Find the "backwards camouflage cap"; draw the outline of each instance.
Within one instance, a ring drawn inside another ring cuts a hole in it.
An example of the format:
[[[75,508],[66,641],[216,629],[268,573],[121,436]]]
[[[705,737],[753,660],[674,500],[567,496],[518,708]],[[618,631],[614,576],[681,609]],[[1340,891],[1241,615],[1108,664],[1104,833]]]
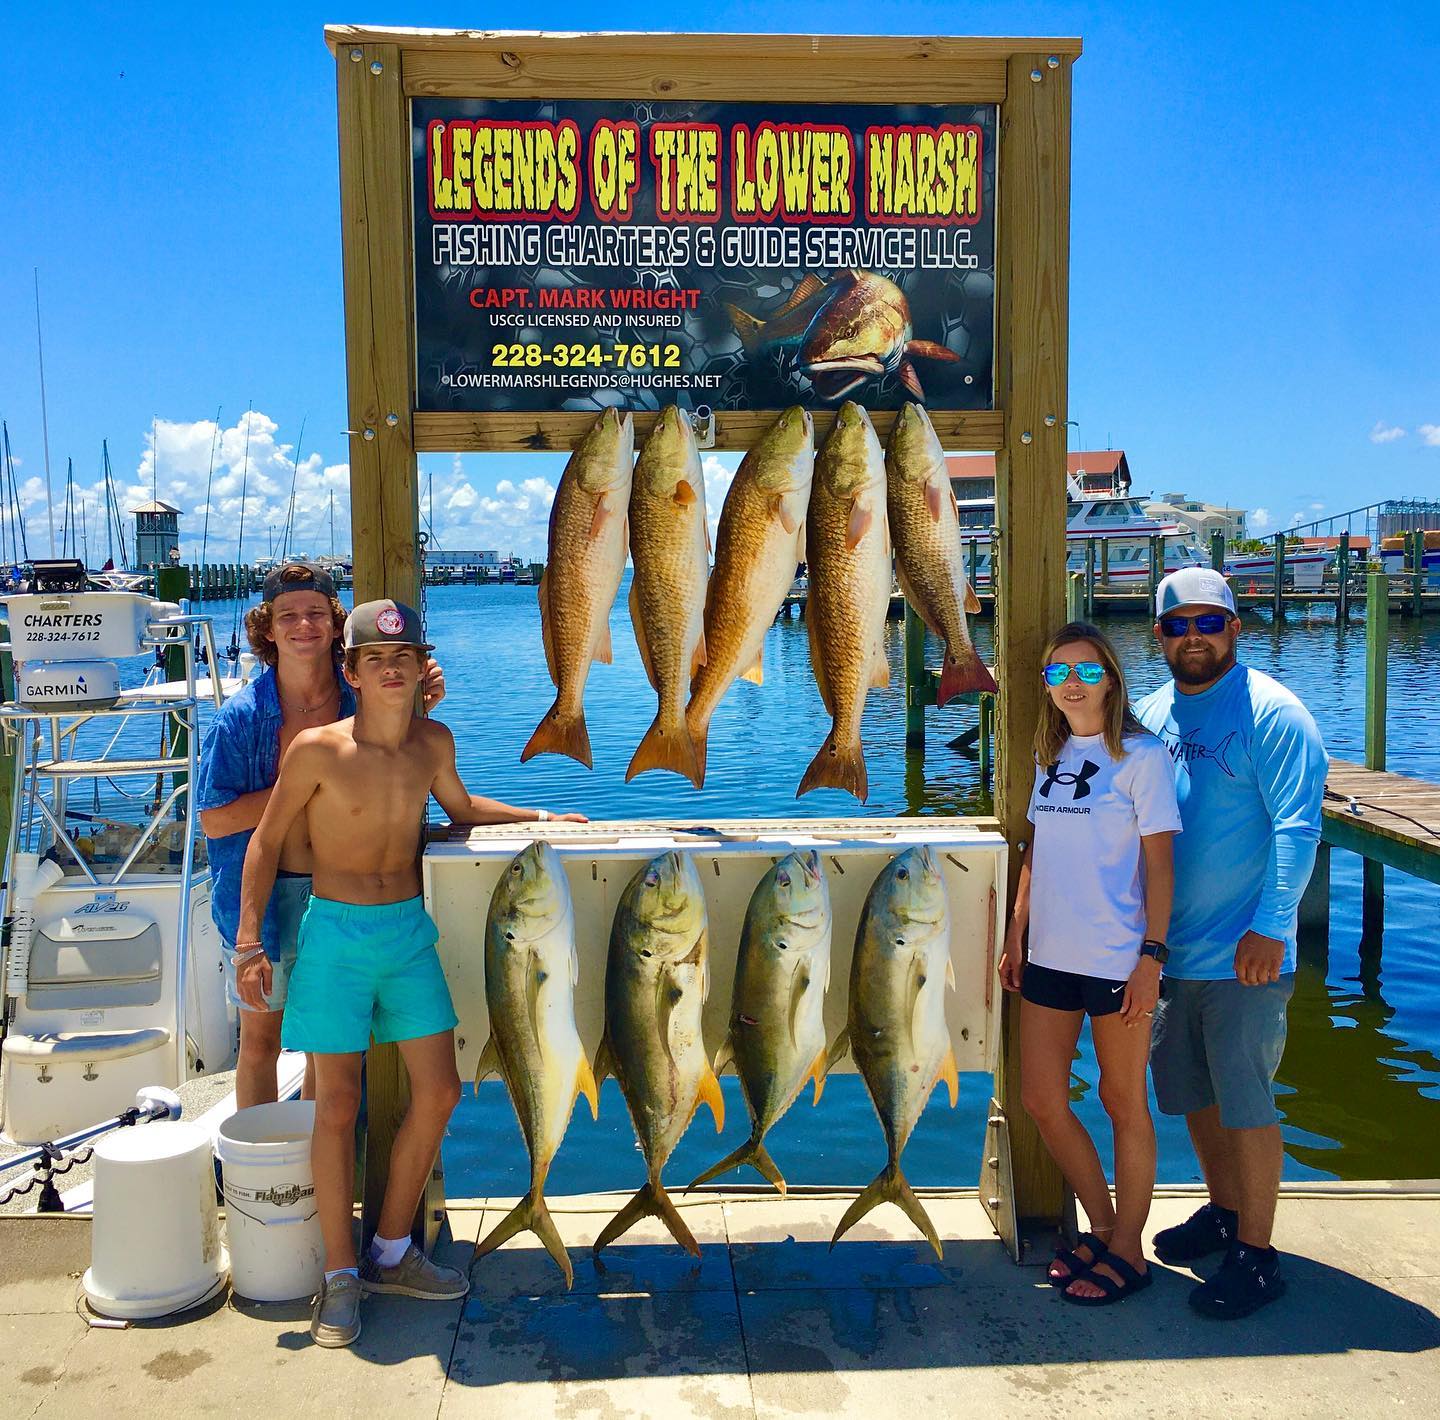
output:
[[[343,633],[343,646],[345,650],[372,645],[406,645],[425,651],[433,650],[433,646],[425,640],[420,618],[416,611],[391,599],[379,599],[356,606],[347,617]]]

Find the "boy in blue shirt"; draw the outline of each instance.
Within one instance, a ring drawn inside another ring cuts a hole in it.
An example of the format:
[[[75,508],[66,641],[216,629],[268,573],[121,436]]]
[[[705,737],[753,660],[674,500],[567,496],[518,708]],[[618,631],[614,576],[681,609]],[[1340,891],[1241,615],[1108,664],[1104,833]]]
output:
[[[1162,998],[1154,1018],[1151,1064],[1158,1105],[1167,1114],[1184,1114],[1211,1198],[1188,1222],[1155,1235],[1155,1253],[1166,1263],[1188,1263],[1224,1250],[1220,1271],[1191,1292],[1190,1304],[1205,1315],[1227,1318],[1247,1315],[1285,1291],[1271,1239],[1283,1154],[1272,1083],[1286,1043],[1286,1009],[1294,986],[1297,908],[1311,872],[1319,839],[1327,759],[1316,723],[1298,699],[1276,681],[1236,660],[1240,624],[1231,591],[1223,576],[1209,568],[1186,568],[1163,579],[1158,590],[1154,633],[1174,679],[1136,704],[1137,718],[1166,744],[1174,764],[1183,832],[1175,839],[1175,893]]]

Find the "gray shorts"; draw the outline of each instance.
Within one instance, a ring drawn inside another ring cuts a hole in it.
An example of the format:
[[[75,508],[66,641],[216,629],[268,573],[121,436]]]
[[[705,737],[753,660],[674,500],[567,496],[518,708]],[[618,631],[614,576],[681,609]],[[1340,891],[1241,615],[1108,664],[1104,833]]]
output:
[[[1232,1129],[1261,1128],[1279,1122],[1274,1102],[1273,1081],[1284,1051],[1287,1031],[1286,1010],[1295,985],[1293,972],[1268,985],[1248,986],[1233,978],[1218,980],[1178,980],[1165,977],[1153,1021],[1151,1068],[1158,1106],[1166,1115],[1187,1115],[1218,1104],[1221,1126]]]
[[[272,969],[272,988],[265,998],[270,1012],[283,1011],[288,993],[288,984],[296,962],[299,927],[311,895],[311,876],[289,873],[277,877],[273,891],[279,940],[274,950],[266,946]],[[227,1001],[243,1012],[258,1011],[240,1000],[237,989],[236,970],[233,960],[234,945],[223,938]]]

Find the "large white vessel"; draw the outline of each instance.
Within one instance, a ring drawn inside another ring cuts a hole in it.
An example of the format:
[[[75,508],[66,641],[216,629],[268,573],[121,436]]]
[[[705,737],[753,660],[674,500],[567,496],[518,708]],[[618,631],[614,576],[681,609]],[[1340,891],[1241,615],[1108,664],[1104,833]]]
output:
[[[3,1043],[0,1047],[0,1131],[10,1142],[39,1145],[75,1133],[129,1107],[141,1086],[177,1087],[193,1076],[232,1069],[237,1029],[226,1001],[222,946],[209,911],[210,883],[191,787],[196,779],[200,700],[221,700],[221,686],[197,679],[194,639],[206,640],[210,665],[219,666],[207,618],[184,615],[179,607],[134,592],[85,590],[83,567],[74,581],[3,599],[16,666],[16,698],[0,706],[0,720],[14,758],[4,882]],[[183,660],[183,678],[121,689],[120,661],[157,651]]]
[[[1150,575],[1151,539],[1162,538],[1164,574],[1189,566],[1211,566],[1211,557],[1189,530],[1176,523],[1163,523],[1145,513],[1140,496],[1083,491],[1073,477],[1067,480],[1067,570],[1085,572],[1087,544],[1094,544],[1095,576],[1108,584],[1124,589],[1145,587]],[[962,536],[967,548],[973,540],[976,550],[974,584],[985,589],[991,582],[991,528],[995,521],[994,499],[957,499]],[[1284,561],[1286,580],[1294,590],[1319,590],[1332,554],[1323,550],[1293,548],[1286,551]],[[1274,569],[1273,553],[1228,553],[1223,569],[1241,591],[1272,584]]]

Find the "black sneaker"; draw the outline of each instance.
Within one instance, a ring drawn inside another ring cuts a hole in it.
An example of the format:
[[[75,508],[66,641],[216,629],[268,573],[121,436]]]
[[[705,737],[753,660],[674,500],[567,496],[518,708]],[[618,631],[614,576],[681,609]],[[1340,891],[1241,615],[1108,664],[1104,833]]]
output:
[[[1214,1253],[1227,1251],[1236,1240],[1238,1217],[1237,1212],[1208,1203],[1194,1213],[1185,1223],[1165,1229],[1155,1235],[1152,1246],[1156,1257],[1165,1264],[1187,1264]]]
[[[1284,1294],[1287,1285],[1278,1272],[1279,1255],[1273,1247],[1261,1249],[1237,1241],[1229,1249],[1222,1265],[1215,1275],[1195,1288],[1189,1295],[1189,1304],[1198,1312],[1211,1318],[1226,1319],[1245,1317]]]

